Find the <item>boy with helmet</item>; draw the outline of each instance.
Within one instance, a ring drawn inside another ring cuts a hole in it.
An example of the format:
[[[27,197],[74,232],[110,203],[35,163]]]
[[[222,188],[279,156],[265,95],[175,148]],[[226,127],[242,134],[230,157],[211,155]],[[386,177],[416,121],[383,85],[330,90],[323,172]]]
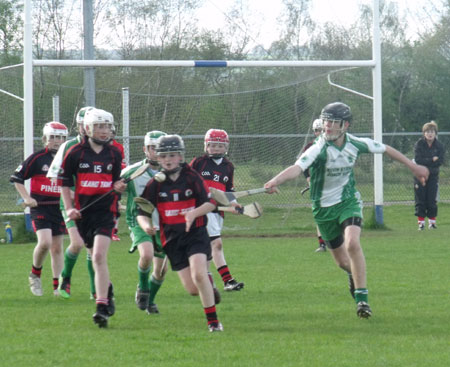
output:
[[[317,138],[322,134],[323,128],[323,124],[321,119],[315,119],[312,126],[313,132],[315,136],[315,138]],[[318,227],[316,226],[317,233],[319,245],[315,252],[325,252],[326,250],[326,245],[321,235]],[[310,178],[309,169],[306,169],[303,173],[307,181],[308,187],[309,189],[310,182]],[[314,140],[310,142],[304,147],[304,148],[302,152],[304,152],[313,145],[314,141]]]
[[[43,129],[43,141],[45,148],[30,155],[16,170],[10,179],[23,199],[25,205],[29,206],[33,225],[38,241],[33,253],[33,261],[29,281],[31,292],[36,296],[43,296],[41,277],[42,268],[46,256],[49,251],[52,259],[53,291],[57,296],[58,281],[63,265],[63,235],[65,231],[64,220],[58,206],[61,191],[61,187],[55,182],[51,182],[46,176],[50,165],[59,147],[67,139],[68,131],[64,124],[57,122],[48,122]],[[29,194],[23,183],[26,179],[31,179],[31,189]]]
[[[302,154],[293,165],[285,169],[264,185],[273,192],[276,187],[288,180],[294,179],[309,167],[311,176],[311,195],[313,215],[322,235],[334,258],[337,265],[353,276],[355,290],[352,292],[357,304],[356,313],[359,318],[368,318],[373,314],[368,302],[368,292],[366,284],[366,271],[365,258],[360,243],[360,238],[362,218],[362,203],[359,192],[355,188],[355,184],[353,176],[353,167],[358,156],[362,153],[386,154],[393,159],[407,166],[423,185],[430,174],[426,167],[418,165],[390,146],[380,143],[368,138],[359,138],[347,133],[352,117],[350,107],[340,101],[326,105],[322,110],[321,115],[324,126],[324,132],[307,151]]]
[[[122,157],[117,149],[109,144],[112,126],[114,122],[112,114],[103,110],[94,108],[86,112],[84,119],[84,127],[87,137],[82,142],[71,147],[64,157],[62,168],[62,195],[67,216],[71,220],[75,220],[80,234],[87,247],[91,249],[95,274],[96,304],[96,312],[93,316],[94,323],[102,328],[107,326],[109,317],[114,314],[113,288],[110,280],[107,259],[107,254],[110,244],[112,232],[114,228],[114,218],[118,216],[118,199],[116,195],[108,195],[97,201],[96,200],[112,188],[120,194],[125,190],[126,186],[120,177]],[[75,185],[75,199],[73,203],[70,188]],[[81,214],[80,209],[87,207]],[[93,205],[87,206],[95,201]]]
[[[64,204],[61,197],[60,204],[60,209],[64,218],[70,241],[69,245],[64,253],[64,267],[61,273],[58,290],[61,297],[66,299],[70,298],[71,292],[71,282],[72,272],[80,252],[84,246],[84,242],[78,231],[75,221],[69,219],[64,208]],[[86,112],[94,108],[89,106],[80,109],[76,116],[76,120],[78,131],[78,135],[74,138],[62,144],[54,158],[47,174],[47,177],[56,182],[61,172],[61,166],[66,152],[73,146],[80,143],[85,138],[84,123],[84,117]],[[92,263],[91,250],[87,248],[87,265],[90,279],[91,297],[95,298],[95,288],[94,277],[95,275]],[[73,193],[75,187],[71,187]]]
[[[132,253],[138,249],[139,254],[138,267],[138,284],[135,297],[135,301],[138,308],[142,310],[146,310],[148,314],[159,314],[158,308],[154,301],[156,295],[164,280],[165,274],[167,271],[167,263],[164,262],[165,255],[162,249],[159,232],[159,223],[157,210],[155,210],[152,216],[152,223],[156,231],[156,235],[150,235],[144,232],[137,222],[138,210],[134,198],[140,196],[148,182],[158,173],[160,168],[157,160],[156,147],[156,142],[159,137],[168,135],[166,133],[156,130],[148,132],[145,136],[143,150],[146,158],[145,159],[130,166],[123,170],[121,176],[126,179],[144,164],[149,163],[149,167],[145,173],[128,183],[127,186],[126,220],[129,228],[132,244],[129,252]],[[150,275],[152,260],[154,266],[152,274]]]
[[[222,191],[234,191],[233,177],[234,173],[234,166],[226,157],[229,145],[229,138],[226,131],[219,129],[211,129],[206,132],[204,140],[204,148],[205,154],[191,161],[190,166],[201,175],[208,187],[212,187]],[[244,287],[244,283],[236,281],[232,276],[225,259],[223,248],[223,243],[221,237],[221,232],[223,227],[224,213],[217,210],[207,214],[208,220],[207,229],[211,243],[213,261],[223,281],[225,291],[238,291]],[[240,207],[240,205],[235,201],[230,205]]]
[[[222,331],[223,328],[217,317],[213,288],[209,279],[207,269],[207,262],[211,255],[211,248],[206,228],[206,214],[214,209],[216,205],[210,194],[208,189],[200,175],[184,162],[185,147],[182,138],[177,135],[166,135],[159,138],[157,142],[157,149],[158,161],[165,175],[165,180],[159,179],[160,183],[154,179],[148,182],[141,196],[151,202],[159,213],[160,236],[163,247],[170,261],[172,269],[178,273],[181,282],[186,290],[192,295],[199,295],[204,309],[210,332]],[[137,219],[139,224],[148,235],[156,235],[156,230],[144,212],[140,211]]]

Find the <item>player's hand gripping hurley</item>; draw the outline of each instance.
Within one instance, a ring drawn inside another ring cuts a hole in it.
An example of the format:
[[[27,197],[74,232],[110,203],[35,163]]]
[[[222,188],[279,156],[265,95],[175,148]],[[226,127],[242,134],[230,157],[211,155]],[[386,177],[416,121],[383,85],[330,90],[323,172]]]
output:
[[[219,206],[217,209],[221,211],[233,212],[237,211],[240,214],[245,215],[253,219],[259,218],[262,214],[263,210],[260,204],[256,202],[249,204],[242,207],[223,206]]]

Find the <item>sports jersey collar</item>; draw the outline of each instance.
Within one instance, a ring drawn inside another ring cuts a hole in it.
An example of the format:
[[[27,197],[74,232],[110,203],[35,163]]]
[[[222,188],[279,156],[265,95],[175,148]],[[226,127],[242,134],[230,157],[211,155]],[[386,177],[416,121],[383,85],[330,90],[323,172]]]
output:
[[[335,141],[327,141],[325,138],[327,146],[332,146],[338,150],[341,151],[344,149],[346,144],[347,144],[348,140],[348,133],[344,133],[344,137],[343,144],[340,146],[337,145],[333,142]]]

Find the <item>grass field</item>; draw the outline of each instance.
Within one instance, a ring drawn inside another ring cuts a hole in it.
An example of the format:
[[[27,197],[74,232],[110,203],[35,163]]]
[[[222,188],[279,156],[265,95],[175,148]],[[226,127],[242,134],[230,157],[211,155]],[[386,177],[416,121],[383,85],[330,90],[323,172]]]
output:
[[[225,253],[233,275],[245,283],[245,289],[231,294],[222,292],[222,302],[218,307],[218,315],[225,328],[223,333],[207,333],[205,318],[198,298],[189,296],[183,289],[175,273],[170,272],[156,299],[161,315],[148,316],[134,305],[134,294],[137,281],[137,254],[128,254],[129,242],[122,227],[121,242],[112,244],[109,259],[111,277],[116,289],[117,311],[106,330],[97,328],[91,318],[96,306],[89,299],[89,289],[84,250],[74,271],[71,300],[63,300],[52,295],[50,261],[46,260],[43,273],[44,297],[33,297],[27,283],[34,243],[0,245],[0,267],[3,271],[0,286],[0,366],[267,366],[390,366],[450,366],[449,254],[450,206],[441,204],[437,231],[417,231],[411,207],[395,206],[385,208],[386,230],[363,230],[362,241],[367,260],[370,303],[374,313],[370,320],[361,320],[356,317],[354,300],[348,294],[346,274],[334,265],[329,253],[313,253],[316,247],[310,210],[306,208],[294,212],[281,223],[276,237],[268,237],[263,224],[279,220],[277,211],[267,211],[259,226],[240,232],[235,229],[248,219],[231,216],[226,220]]]

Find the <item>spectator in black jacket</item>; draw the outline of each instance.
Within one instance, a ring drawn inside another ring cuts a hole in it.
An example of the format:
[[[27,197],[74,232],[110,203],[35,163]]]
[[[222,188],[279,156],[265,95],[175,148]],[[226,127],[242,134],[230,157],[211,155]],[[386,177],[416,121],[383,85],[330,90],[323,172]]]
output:
[[[417,164],[426,166],[429,170],[430,174],[425,186],[422,186],[418,180],[414,177],[415,201],[415,214],[418,218],[418,229],[422,231],[425,227],[425,217],[428,217],[428,229],[436,229],[437,205],[438,186],[439,176],[439,167],[444,163],[445,146],[437,140],[438,127],[434,120],[424,124],[422,129],[423,137],[418,140],[414,147],[414,159]]]

